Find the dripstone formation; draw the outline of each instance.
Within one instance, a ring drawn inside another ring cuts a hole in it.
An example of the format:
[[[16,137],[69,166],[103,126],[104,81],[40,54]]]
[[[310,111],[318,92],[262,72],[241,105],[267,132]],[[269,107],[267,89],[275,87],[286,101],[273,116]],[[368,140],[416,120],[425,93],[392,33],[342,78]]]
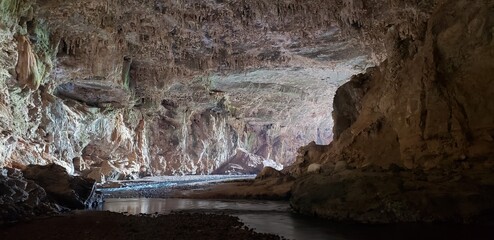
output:
[[[394,222],[439,221],[472,222],[490,219],[494,208],[494,108],[492,79],[494,75],[494,1],[443,0],[415,1],[404,0],[254,1],[191,1],[127,0],[43,1],[1,0],[0,32],[0,166],[23,168],[30,164],[59,164],[69,172],[86,176],[101,182],[114,179],[131,179],[139,176],[168,174],[257,173],[267,166],[284,171],[282,175],[296,178],[291,193],[291,205],[297,211],[343,221],[374,222]]]

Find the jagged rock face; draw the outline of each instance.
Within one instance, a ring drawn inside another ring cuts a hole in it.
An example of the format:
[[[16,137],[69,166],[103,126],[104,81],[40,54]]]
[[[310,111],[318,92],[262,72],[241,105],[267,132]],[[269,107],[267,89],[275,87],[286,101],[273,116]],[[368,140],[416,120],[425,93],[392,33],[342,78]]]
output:
[[[84,209],[93,194],[95,188],[94,184],[95,184],[94,180],[78,177],[70,176],[63,167],[55,164],[51,164],[46,166],[32,165],[27,166],[23,171],[23,176],[26,178],[34,181],[45,190],[48,197],[62,206],[72,209]]]
[[[330,110],[334,91],[352,75],[361,71],[369,64],[365,49],[358,41],[345,37],[333,20],[345,20],[350,13],[338,12],[331,1],[290,1],[286,2],[258,1],[186,1],[178,2],[142,0],[138,1],[44,1],[2,0],[2,9],[2,79],[3,99],[0,105],[2,132],[0,165],[21,167],[31,163],[46,164],[54,162],[65,167],[68,171],[88,175],[100,181],[137,176],[142,169],[159,174],[256,173],[265,165],[281,168],[294,162],[297,148],[312,141],[325,145],[332,140]]]
[[[335,196],[331,194],[318,197],[318,187],[335,186],[355,204],[364,203],[349,187],[366,188],[359,179],[367,179],[378,192],[381,188],[393,203],[403,201],[396,194],[417,189],[411,188],[386,189],[381,187],[388,168],[412,169],[400,176],[412,184],[422,186],[424,193],[435,191],[435,186],[415,182],[418,170],[430,175],[440,168],[441,180],[433,182],[453,192],[447,196],[491,194],[492,182],[482,179],[491,173],[493,164],[493,102],[488,100],[494,91],[491,82],[493,71],[493,3],[488,1],[446,0],[414,1],[403,0],[285,1],[113,1],[38,1],[32,5],[22,0],[2,0],[0,99],[1,165],[22,166],[31,163],[57,163],[72,171],[75,162],[78,169],[98,178],[120,178],[120,173],[131,175],[149,167],[155,174],[176,174],[248,171],[258,171],[260,163],[276,167],[294,161],[291,153],[300,144],[316,141],[300,149],[295,166],[286,172],[300,177],[294,188],[293,206],[303,212],[313,212],[325,216],[356,216],[348,206],[328,211]],[[366,60],[356,41],[373,49],[372,59],[382,62],[379,67],[369,69],[338,90],[334,103],[335,128],[332,136],[330,114],[331,93],[349,77],[365,68]],[[393,215],[387,221],[423,220],[425,214],[414,214],[420,205],[408,204],[405,208],[389,209]],[[450,172],[465,173],[469,182],[454,190],[448,179]],[[458,215],[463,218],[489,211],[491,205],[468,200],[464,202],[482,205],[482,209]],[[376,166],[386,169],[374,175],[360,174],[361,169]],[[452,211],[462,211],[463,203],[451,207]],[[335,176],[330,174],[348,170],[350,174]],[[305,190],[305,185],[316,186],[309,194]],[[316,145],[329,142],[334,136],[336,141],[327,146]],[[384,180],[396,181],[395,177],[386,176]],[[376,202],[378,208],[387,202]],[[303,177],[310,170],[311,176]]]
[[[412,3],[407,10],[425,17],[403,24],[391,22],[385,38],[388,59],[378,67],[369,69],[364,75],[357,76],[338,90],[335,99],[335,140],[322,153],[314,154],[315,150],[308,149],[306,157],[301,156],[298,166],[293,168],[292,172],[302,176],[295,185],[293,192],[292,205],[301,212],[312,213],[338,220],[369,222],[449,221],[464,222],[484,220],[492,217],[494,189],[492,180],[494,157],[494,133],[493,102],[490,98],[494,90],[492,83],[494,50],[493,32],[494,22],[492,11],[494,3],[487,1],[446,0],[429,2],[430,10],[424,11],[422,3]],[[385,23],[401,9],[391,5],[381,8],[385,15],[362,21],[363,32],[380,33],[369,22],[376,21]],[[321,173],[304,175],[310,163],[323,163]],[[371,6],[367,14],[373,14]]]
[[[55,164],[44,166],[30,165],[23,171],[11,168],[0,168],[0,223],[4,223],[25,220],[37,216],[43,216],[57,214],[68,209],[83,209],[88,206],[97,205],[101,199],[97,199],[94,193],[95,188],[95,184],[94,180],[81,177],[70,176],[63,167]]]
[[[360,74],[352,77],[352,79],[347,83],[341,86],[336,92],[333,104],[333,116],[334,122],[333,130],[334,138],[338,139],[342,132],[350,127],[357,119],[359,115],[362,108],[361,103],[362,99],[368,91],[369,85],[369,74]],[[372,69],[368,69],[368,73],[374,70]]]

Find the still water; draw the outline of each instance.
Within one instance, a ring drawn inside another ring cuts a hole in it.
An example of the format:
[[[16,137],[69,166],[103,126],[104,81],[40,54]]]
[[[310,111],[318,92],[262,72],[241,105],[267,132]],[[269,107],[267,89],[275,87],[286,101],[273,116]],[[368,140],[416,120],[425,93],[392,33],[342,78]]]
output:
[[[140,214],[169,213],[173,211],[200,212],[232,215],[237,217],[249,227],[258,232],[277,234],[288,239],[306,240],[313,239],[328,239],[332,240],[349,239],[353,240],[360,239],[411,239],[415,240],[426,239],[494,239],[494,228],[487,226],[443,225],[410,224],[398,225],[371,225],[337,224],[316,218],[302,216],[291,212],[288,202],[247,200],[213,200],[191,199],[168,199],[146,198],[129,198],[127,199],[106,199],[100,210],[133,214]]]

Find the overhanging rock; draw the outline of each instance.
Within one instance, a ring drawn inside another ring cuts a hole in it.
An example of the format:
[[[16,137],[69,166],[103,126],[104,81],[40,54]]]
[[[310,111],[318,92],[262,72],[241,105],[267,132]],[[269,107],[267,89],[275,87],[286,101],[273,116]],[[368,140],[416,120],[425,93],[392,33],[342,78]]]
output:
[[[58,96],[65,98],[72,99],[83,102],[91,106],[102,107],[110,107],[121,108],[130,105],[130,96],[129,92],[122,88],[118,86],[113,86],[108,84],[89,82],[68,82],[59,85],[56,90]]]

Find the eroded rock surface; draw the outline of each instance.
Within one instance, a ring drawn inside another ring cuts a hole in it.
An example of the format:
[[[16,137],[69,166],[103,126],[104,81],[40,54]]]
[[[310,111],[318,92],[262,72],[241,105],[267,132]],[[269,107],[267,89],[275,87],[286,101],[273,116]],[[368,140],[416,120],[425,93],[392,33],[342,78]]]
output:
[[[103,182],[109,179],[128,179],[149,174],[194,174],[254,172],[265,166],[280,168],[295,162],[294,166],[283,173],[299,178],[293,190],[293,206],[300,211],[331,218],[373,222],[473,220],[494,207],[476,198],[491,199],[491,183],[489,179],[494,163],[494,105],[490,98],[493,94],[493,3],[488,1],[446,0],[414,1],[403,0],[287,1],[173,1],[129,0],[45,1],[1,0],[0,12],[0,166],[21,167],[31,164],[58,164],[71,173],[81,173]],[[445,191],[424,200],[425,203],[458,198],[451,212],[414,212],[424,206],[406,201],[401,195],[411,194],[397,180],[424,185],[419,194],[436,193],[437,187]],[[366,188],[361,179],[366,179],[377,192],[381,191],[390,199],[392,207],[365,194],[360,201],[351,188]],[[455,182],[459,188],[445,180],[430,184],[417,182],[422,173],[429,177],[438,171],[446,178],[450,172],[458,172],[467,182]],[[328,185],[350,200],[345,202],[332,193],[319,195],[318,189]],[[361,172],[366,167],[384,168],[374,175]],[[388,176],[395,167],[407,170],[403,174]],[[361,202],[359,216],[349,206]],[[331,105],[334,105],[335,126],[332,132]],[[342,87],[335,90],[354,74],[362,72]],[[380,65],[370,68],[369,57]],[[309,145],[300,149],[297,157],[295,149],[304,143]],[[317,186],[308,192],[302,185]],[[388,214],[378,214],[383,207]]]
[[[45,165],[47,166],[29,165],[23,170],[23,174],[26,179],[33,180],[44,189],[48,197],[63,206],[72,209],[84,209],[89,204],[88,200],[90,200],[95,190],[95,184],[94,180],[88,179],[86,178],[70,176],[64,168],[55,164]]]
[[[412,4],[408,6],[420,17],[408,23],[390,23],[389,18],[401,11],[393,6],[379,6],[389,10],[382,16],[373,18],[379,23],[389,23],[386,34],[379,35],[379,29],[369,23],[369,19],[357,18],[362,20],[361,28],[378,35],[368,40],[374,43],[385,38],[388,59],[378,67],[358,76],[338,90],[334,103],[335,131],[336,140],[329,145],[323,153],[308,158],[292,169],[292,173],[304,173],[308,163],[322,163],[320,174],[308,175],[297,180],[293,192],[292,204],[298,211],[334,219],[364,222],[475,221],[491,215],[494,205],[490,199],[494,196],[492,174],[494,141],[492,141],[494,126],[493,101],[489,100],[493,92],[492,77],[494,73],[492,28],[494,24],[492,12],[493,3],[488,1],[453,1],[445,0],[430,5],[430,11],[421,12],[422,4]],[[368,173],[362,169],[375,167],[387,169]],[[365,14],[374,14],[371,6]],[[394,168],[407,170],[393,173]]]
[[[100,181],[135,178],[143,168],[155,175],[166,174],[256,173],[266,166],[284,167],[294,163],[296,148],[313,140],[320,144],[328,144],[332,139],[330,111],[334,91],[352,75],[361,71],[369,64],[366,47],[344,34],[336,24],[340,15],[332,6],[333,2],[317,1],[304,2],[236,1],[176,2],[143,0],[137,1],[43,1],[3,0],[0,47],[2,48],[0,117],[2,133],[0,144],[0,165],[22,167],[32,163],[43,164],[55,163],[65,167],[71,173],[80,173]]]
[[[46,166],[40,166],[30,165],[23,171],[11,168],[0,168],[0,223],[3,223],[24,220],[38,216],[55,215],[70,209],[83,209],[94,204],[98,204],[98,200],[94,192],[95,185],[94,180],[78,177],[69,176],[65,169],[66,168],[54,164]]]
[[[298,179],[293,188],[291,202],[296,211],[315,215],[344,222],[379,223],[410,222],[439,222],[472,223],[482,221],[490,221],[492,217],[492,202],[494,198],[494,184],[492,174],[482,169],[462,173],[461,168],[454,171],[442,170],[405,170],[398,167],[393,169],[369,168],[360,169],[347,169],[324,174],[310,174]]]

